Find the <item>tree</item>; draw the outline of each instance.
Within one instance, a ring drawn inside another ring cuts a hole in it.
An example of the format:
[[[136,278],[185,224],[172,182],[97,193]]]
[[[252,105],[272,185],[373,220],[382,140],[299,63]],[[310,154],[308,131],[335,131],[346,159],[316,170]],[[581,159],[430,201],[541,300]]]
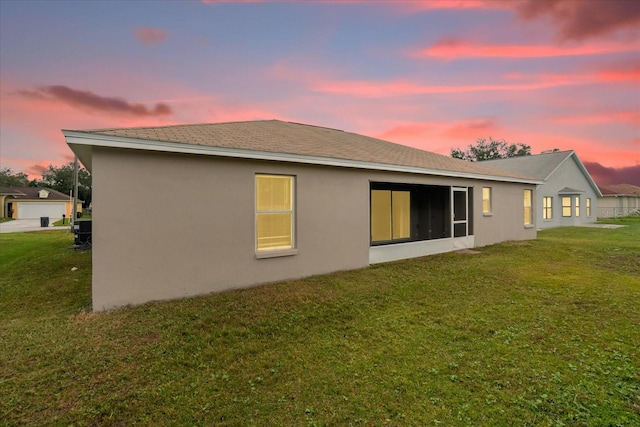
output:
[[[0,171],[0,187],[29,187],[30,182],[26,173],[20,172],[15,172],[10,168],[2,168]]]
[[[483,138],[477,140],[475,145],[469,145],[466,151],[456,148],[451,150],[451,157],[471,161],[481,161],[520,156],[531,155],[531,147],[522,143],[509,144],[504,140],[495,140],[490,137],[488,142]]]
[[[74,163],[71,162],[59,167],[49,165],[42,174],[42,179],[36,181],[37,186],[51,188],[66,194],[70,194],[74,186]],[[83,201],[87,207],[91,201],[91,175],[86,169],[79,165],[78,170],[78,198]]]

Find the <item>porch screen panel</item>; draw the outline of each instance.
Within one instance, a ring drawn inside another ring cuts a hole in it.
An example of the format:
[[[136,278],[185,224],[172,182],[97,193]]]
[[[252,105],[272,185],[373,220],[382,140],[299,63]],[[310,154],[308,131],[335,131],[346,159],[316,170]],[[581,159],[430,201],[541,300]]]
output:
[[[411,215],[410,200],[410,191],[376,190],[371,190],[371,240],[375,242],[378,241],[387,241],[410,238],[410,219]]]
[[[293,207],[293,176],[256,175],[256,245],[258,250],[289,249],[293,248],[293,218],[294,214]]]
[[[406,191],[392,191],[392,213],[393,239],[401,239],[410,237],[410,192]]]
[[[467,193],[464,191],[453,191],[454,203],[454,221],[462,221],[467,219]]]
[[[391,190],[371,190],[371,237],[372,241],[383,241],[392,239],[391,212]]]

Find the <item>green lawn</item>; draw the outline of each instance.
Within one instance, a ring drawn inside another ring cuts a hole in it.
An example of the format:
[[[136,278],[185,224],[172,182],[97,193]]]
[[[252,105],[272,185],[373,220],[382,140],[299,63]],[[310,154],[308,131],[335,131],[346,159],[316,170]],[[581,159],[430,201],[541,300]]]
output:
[[[613,221],[628,225],[622,229],[565,228],[542,231],[536,241],[507,243],[479,249],[479,254],[452,253],[180,301],[154,303],[98,314],[90,314],[90,253],[71,250],[72,234],[62,231],[0,235],[0,425],[83,425],[358,426],[640,426],[640,218]]]

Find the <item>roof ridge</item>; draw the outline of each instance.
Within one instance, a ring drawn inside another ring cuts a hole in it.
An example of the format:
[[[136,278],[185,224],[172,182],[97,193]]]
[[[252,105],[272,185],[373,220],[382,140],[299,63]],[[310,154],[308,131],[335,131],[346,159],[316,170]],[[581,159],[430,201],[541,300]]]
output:
[[[62,129],[62,131],[89,132],[101,132],[119,130],[144,130],[164,128],[183,128],[199,126],[209,126],[226,125],[247,123],[270,122],[293,123],[295,122],[287,122],[277,119],[263,119],[259,120],[244,120],[238,121],[216,122],[187,123],[163,125],[143,126],[121,127],[97,128],[73,130],[71,129]],[[313,126],[312,124],[307,126]],[[301,123],[297,123],[302,125]]]
[[[332,130],[341,132],[345,132],[346,131],[340,129],[317,125],[310,124],[298,122],[288,121],[282,123],[287,123],[297,125],[309,127],[324,129]],[[271,121],[275,121],[282,122],[279,120],[274,119],[275,120],[268,120]]]

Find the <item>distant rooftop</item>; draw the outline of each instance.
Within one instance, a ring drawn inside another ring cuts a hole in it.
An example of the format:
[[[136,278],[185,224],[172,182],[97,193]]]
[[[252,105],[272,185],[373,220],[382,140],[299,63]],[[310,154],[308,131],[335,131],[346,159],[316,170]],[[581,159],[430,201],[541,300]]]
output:
[[[599,186],[600,189],[603,195],[625,195],[640,196],[640,187],[634,185],[628,184],[614,184],[616,185]]]
[[[540,181],[545,181],[565,162],[572,158],[585,177],[588,182],[597,195],[601,194],[597,185],[593,180],[589,173],[580,160],[574,150],[559,151],[534,155],[519,156],[480,162],[484,165],[513,172],[518,172],[536,179]],[[582,192],[578,190],[568,188],[564,190],[571,192]]]
[[[491,160],[480,162],[487,166],[499,168],[514,172],[518,172],[535,178],[541,180],[546,180],[552,172],[568,158],[575,153],[572,149],[568,151],[560,151],[535,155],[519,156],[501,159]]]
[[[69,196],[56,190],[50,188],[42,187],[0,187],[0,195],[10,195],[14,196],[18,199],[25,200],[30,200],[34,199],[43,200],[69,200]],[[39,197],[39,193],[42,189],[50,193],[46,199],[42,199]]]

